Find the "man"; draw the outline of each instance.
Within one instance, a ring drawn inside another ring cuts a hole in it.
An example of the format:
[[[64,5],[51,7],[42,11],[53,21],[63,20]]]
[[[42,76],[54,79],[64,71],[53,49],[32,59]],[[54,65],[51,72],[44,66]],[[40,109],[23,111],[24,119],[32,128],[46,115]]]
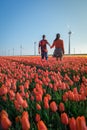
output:
[[[43,34],[42,39],[39,43],[38,51],[40,55],[41,53],[41,59],[45,59],[44,58],[47,60],[48,59],[48,55],[47,44],[50,46],[50,45],[46,39],[45,38],[45,34],[44,36]]]

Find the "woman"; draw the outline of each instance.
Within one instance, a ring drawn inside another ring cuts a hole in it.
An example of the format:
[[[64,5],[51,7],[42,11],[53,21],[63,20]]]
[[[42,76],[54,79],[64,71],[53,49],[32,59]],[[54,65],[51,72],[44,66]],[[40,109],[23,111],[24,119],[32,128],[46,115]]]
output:
[[[54,49],[53,57],[56,57],[57,61],[59,57],[61,61],[64,53],[64,45],[63,40],[60,39],[60,35],[59,32],[56,36],[56,38],[53,43],[51,47],[49,48],[53,48],[55,45],[55,51]]]

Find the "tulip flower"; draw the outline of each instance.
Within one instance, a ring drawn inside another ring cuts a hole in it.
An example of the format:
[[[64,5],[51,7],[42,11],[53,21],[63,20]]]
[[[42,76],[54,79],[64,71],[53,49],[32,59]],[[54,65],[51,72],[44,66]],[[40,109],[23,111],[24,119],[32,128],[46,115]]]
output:
[[[38,130],[48,130],[45,124],[41,119],[37,124]]]
[[[61,122],[66,125],[68,125],[69,120],[67,115],[64,111],[64,113],[61,113]]]
[[[52,101],[50,104],[50,109],[54,112],[56,112],[58,109],[57,105],[55,101]]]
[[[30,125],[28,112],[24,111],[22,114],[21,121],[22,126],[22,130],[29,130],[30,129]]]

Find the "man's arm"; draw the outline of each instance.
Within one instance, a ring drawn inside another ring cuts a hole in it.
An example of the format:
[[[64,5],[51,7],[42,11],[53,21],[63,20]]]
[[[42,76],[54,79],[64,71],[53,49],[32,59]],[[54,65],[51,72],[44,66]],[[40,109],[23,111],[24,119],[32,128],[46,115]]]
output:
[[[47,43],[50,47],[51,46],[49,42],[46,40],[46,45]]]
[[[49,42],[46,43],[50,46],[51,46]]]

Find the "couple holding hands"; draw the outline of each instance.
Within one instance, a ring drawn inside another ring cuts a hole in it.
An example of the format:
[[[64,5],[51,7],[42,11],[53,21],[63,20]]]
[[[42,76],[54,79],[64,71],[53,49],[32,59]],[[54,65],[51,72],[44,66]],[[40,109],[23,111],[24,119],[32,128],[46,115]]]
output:
[[[48,55],[47,52],[48,54],[47,47],[47,43],[50,47],[51,48],[55,47],[54,54],[53,52],[53,57],[57,57],[56,58],[57,61],[59,57],[61,61],[64,54],[64,45],[63,40],[60,39],[60,34],[58,34],[60,33],[56,34],[56,36],[55,40],[54,40],[52,45],[50,45],[48,41],[45,39],[45,35],[42,36],[42,39],[39,43],[38,51],[40,55],[41,53],[41,59],[44,59],[44,57],[47,61],[48,57]]]

